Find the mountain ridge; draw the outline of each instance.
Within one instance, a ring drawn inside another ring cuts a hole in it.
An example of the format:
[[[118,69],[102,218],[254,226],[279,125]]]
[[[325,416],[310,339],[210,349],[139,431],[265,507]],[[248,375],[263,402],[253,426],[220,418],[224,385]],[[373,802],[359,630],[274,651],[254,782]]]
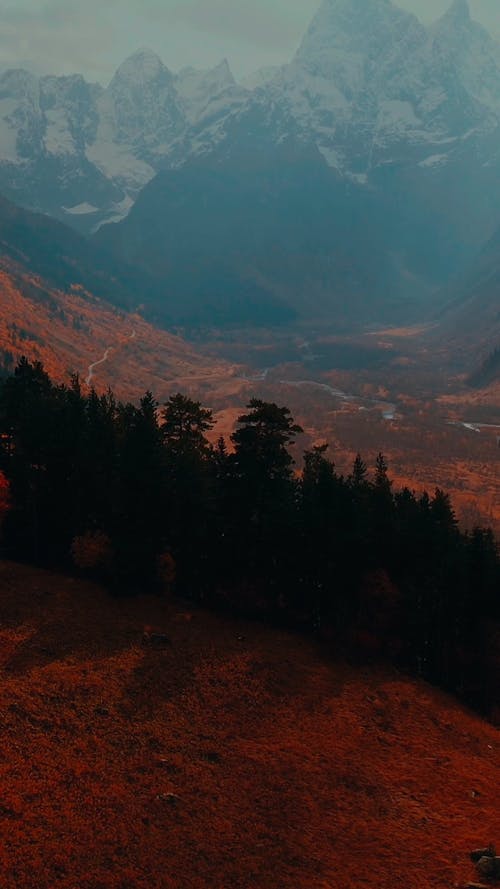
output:
[[[147,301],[150,293],[147,274],[115,261],[77,233],[55,220],[23,210],[0,198],[0,370],[11,372],[22,355],[41,361],[57,382],[68,382],[70,375],[77,374],[103,392],[111,384],[128,399],[140,397],[149,387],[165,396],[181,384],[193,392],[203,385],[211,386],[231,378],[231,368],[224,361],[211,358],[170,331],[156,328],[140,315],[139,297]],[[96,367],[95,373],[89,373],[92,365]]]
[[[311,132],[329,164],[361,185],[368,181],[370,170],[391,161],[391,151],[401,154],[403,143],[408,164],[423,162],[437,144],[466,137],[471,127],[488,132],[500,123],[500,52],[493,38],[471,19],[466,0],[455,0],[440,20],[426,29],[416,17],[386,0],[325,0],[312,21],[294,58],[250,90],[236,83],[226,60],[208,71],[184,69],[175,75],[149,48],[141,48],[122,63],[107,87],[89,84],[79,75],[64,78],[35,76],[24,71],[5,71],[0,78],[0,120],[4,133],[0,147],[0,188],[21,203],[29,204],[29,189],[48,172],[55,190],[51,203],[39,189],[34,189],[31,206],[55,214],[87,233],[109,219],[124,214],[139,192],[161,167],[182,164],[191,157],[210,153],[225,136],[226,120],[252,114],[255,103],[281,104],[289,118],[287,126]],[[467,57],[465,67],[457,56],[457,44]],[[271,127],[271,135],[278,143],[283,133]],[[444,58],[453,71],[444,70],[436,55]],[[16,175],[16,166],[22,167],[26,185]],[[71,212],[88,204],[95,212]],[[449,152],[444,150],[441,162],[446,162]]]
[[[208,306],[226,302],[226,318],[232,311],[224,293],[233,290],[235,302],[249,300],[248,280],[260,304],[267,298],[297,308],[296,288],[303,288],[301,312],[307,312],[307,294],[323,292],[335,312],[342,294],[346,313],[372,320],[396,292],[400,306],[415,318],[454,276],[465,270],[498,226],[500,198],[500,47],[487,31],[471,19],[466,0],[458,0],[429,28],[388,0],[324,0],[291,63],[261,75],[251,90],[237,83],[226,60],[206,72],[190,68],[173,73],[154,52],[142,48],[123,62],[106,88],[87,84],[81,76],[39,79],[21,70],[0,75],[0,189],[11,199],[54,216],[104,245],[123,241],[122,264],[135,254],[146,282],[147,271],[134,242],[125,243],[134,226],[126,220],[138,201],[141,214],[148,200],[146,253],[166,218],[171,228],[182,228],[193,251],[170,255],[171,262],[183,261],[176,278],[159,279],[159,289],[178,284],[182,295],[205,300],[191,274],[198,255],[206,253],[197,215],[205,213],[193,191],[203,166],[207,185],[216,167],[228,171],[224,192],[235,175],[243,204],[222,220],[224,201],[212,207],[214,221],[203,237],[213,244],[213,232],[226,231],[228,240],[213,246],[220,265],[210,273]],[[274,244],[283,244],[282,231],[290,231],[289,208],[291,181],[284,186],[277,164],[288,166],[288,175],[302,175],[300,208],[311,224],[292,250],[277,252],[273,268],[268,262]],[[152,192],[168,173],[185,191],[182,226],[175,214],[176,202],[159,206]],[[317,214],[307,176],[318,182],[323,162],[330,172],[331,205],[326,215]],[[245,179],[261,187],[257,166],[275,173],[265,181],[266,194],[249,194]],[[244,238],[232,238],[240,226],[238,216],[247,211],[253,221]],[[317,153],[306,174],[292,159],[307,151]],[[330,242],[318,265],[316,244],[325,244],[324,225],[329,224]],[[162,244],[152,265],[165,265]],[[290,276],[300,253],[303,271]],[[260,254],[247,248],[251,243],[260,244]],[[364,287],[364,302],[357,299],[359,286]],[[120,235],[113,227],[125,219]],[[263,245],[260,233],[265,230],[269,236]],[[150,302],[161,303],[156,291]]]

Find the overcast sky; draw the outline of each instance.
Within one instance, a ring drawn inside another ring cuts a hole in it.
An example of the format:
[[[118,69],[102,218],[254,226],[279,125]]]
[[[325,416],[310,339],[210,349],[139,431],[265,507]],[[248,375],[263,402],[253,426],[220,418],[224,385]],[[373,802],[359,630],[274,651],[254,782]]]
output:
[[[157,52],[173,71],[187,65],[206,67],[227,57],[236,76],[244,75],[262,66],[282,63],[290,58],[321,0],[0,0],[0,69],[15,66],[24,66],[47,73],[83,72],[88,78],[106,83],[120,62],[139,47],[148,46]],[[500,0],[470,0],[471,11],[476,18],[500,36]],[[450,5],[451,0],[398,0],[398,5],[415,12],[424,22],[434,19]]]

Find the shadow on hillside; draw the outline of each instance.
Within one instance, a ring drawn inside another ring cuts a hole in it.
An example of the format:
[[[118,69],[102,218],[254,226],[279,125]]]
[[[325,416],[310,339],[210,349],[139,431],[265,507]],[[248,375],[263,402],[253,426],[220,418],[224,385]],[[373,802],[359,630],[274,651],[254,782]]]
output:
[[[0,562],[0,626],[5,633],[18,640],[8,657],[3,659],[3,669],[11,674],[21,675],[37,668],[61,661],[72,662],[85,661],[111,657],[141,644],[145,624],[159,622],[167,612],[165,602],[159,598],[143,597],[139,600],[113,598],[102,588],[94,584],[68,577],[54,575],[32,568]]]

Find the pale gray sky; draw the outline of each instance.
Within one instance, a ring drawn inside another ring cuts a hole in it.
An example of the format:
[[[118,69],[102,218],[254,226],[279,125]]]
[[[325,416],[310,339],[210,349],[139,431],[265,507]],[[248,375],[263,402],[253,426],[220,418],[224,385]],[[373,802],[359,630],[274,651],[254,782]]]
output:
[[[227,57],[236,76],[244,75],[262,66],[283,63],[290,58],[321,0],[174,0],[0,0],[0,68],[23,66],[47,73],[83,72],[88,78],[106,83],[120,62],[139,47],[148,46],[157,52],[173,71],[186,65],[204,67],[212,65]],[[500,0],[469,0],[473,16],[500,35]],[[398,5],[415,12],[424,22],[436,18],[450,5],[451,0],[398,0]]]

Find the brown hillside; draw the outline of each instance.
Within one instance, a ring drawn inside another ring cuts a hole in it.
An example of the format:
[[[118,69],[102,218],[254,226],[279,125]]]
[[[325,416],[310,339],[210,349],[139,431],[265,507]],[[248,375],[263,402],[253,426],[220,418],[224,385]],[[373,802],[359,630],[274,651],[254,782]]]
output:
[[[11,353],[16,361],[22,354],[42,361],[53,379],[67,381],[71,373],[79,373],[83,382],[87,378],[90,365],[101,360],[109,349],[107,360],[97,367],[92,382],[98,390],[113,386],[118,396],[129,399],[139,397],[149,388],[160,398],[174,391],[196,391],[217,386],[220,380],[231,380],[233,367],[224,361],[204,356],[179,337],[155,328],[138,316],[125,313],[77,288],[70,294],[49,288],[42,280],[34,279],[4,259],[0,267],[0,359],[7,353]]]
[[[331,654],[311,641],[255,625],[216,617],[155,598],[116,602],[95,586],[3,563],[0,567],[1,679],[0,685],[2,889],[321,889],[449,889],[474,876],[466,854],[473,847],[500,839],[500,814],[497,794],[500,777],[500,733],[441,693],[383,668],[355,669],[332,659]],[[168,634],[172,643],[163,647],[140,644],[145,625]]]

